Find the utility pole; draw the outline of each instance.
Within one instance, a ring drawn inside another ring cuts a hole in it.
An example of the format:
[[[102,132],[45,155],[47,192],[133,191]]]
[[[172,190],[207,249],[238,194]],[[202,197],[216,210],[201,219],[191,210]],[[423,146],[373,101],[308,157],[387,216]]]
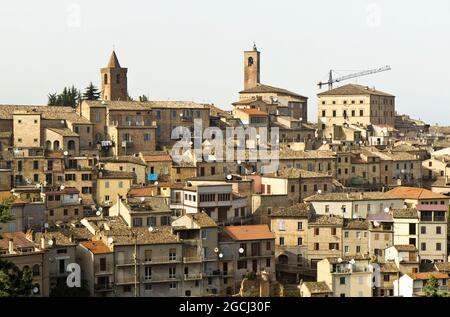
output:
[[[137,297],[138,297],[138,291],[137,287],[138,283],[137,276],[138,276],[137,265],[137,235],[134,231],[133,233],[134,241],[134,251],[133,255],[134,265],[134,296]]]

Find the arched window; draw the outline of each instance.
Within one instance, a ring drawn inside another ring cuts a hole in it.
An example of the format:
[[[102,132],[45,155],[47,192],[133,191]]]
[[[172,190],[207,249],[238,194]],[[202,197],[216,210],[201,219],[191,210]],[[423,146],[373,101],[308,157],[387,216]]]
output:
[[[104,84],[107,85],[108,83],[108,75],[106,74],[104,74]]]
[[[40,274],[40,268],[39,264],[35,264],[33,267],[32,272],[33,276],[39,276]]]
[[[56,151],[60,149],[60,144],[58,140],[55,140],[53,143],[53,149]]]
[[[68,149],[71,150],[75,150],[75,141],[73,140],[69,140],[68,143]]]
[[[249,57],[248,60],[248,66],[252,66],[254,62],[253,57]]]
[[[46,148],[47,150],[51,150],[52,148],[52,144],[50,140],[47,140],[46,143]]]
[[[120,74],[117,74],[116,77],[116,83],[119,84],[120,82]]]

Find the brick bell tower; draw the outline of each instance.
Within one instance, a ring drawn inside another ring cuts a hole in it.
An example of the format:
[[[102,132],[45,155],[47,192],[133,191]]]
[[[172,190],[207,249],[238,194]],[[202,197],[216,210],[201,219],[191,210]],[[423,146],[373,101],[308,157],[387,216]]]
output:
[[[254,50],[244,52],[244,90],[252,88],[256,86],[260,83],[260,53],[257,49],[255,42],[252,49]]]
[[[128,100],[127,81],[127,68],[123,68],[121,67],[116,54],[114,50],[113,50],[108,63],[107,67],[101,69],[101,79],[102,85],[101,94],[102,100],[109,101],[115,101],[119,100],[126,101]]]

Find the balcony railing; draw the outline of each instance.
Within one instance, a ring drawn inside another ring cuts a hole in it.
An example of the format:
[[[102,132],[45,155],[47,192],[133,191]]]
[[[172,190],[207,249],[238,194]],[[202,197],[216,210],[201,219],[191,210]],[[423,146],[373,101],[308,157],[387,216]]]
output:
[[[150,259],[143,259],[142,265],[160,264],[173,263],[181,262],[182,258],[181,256],[177,256],[173,257],[168,256],[166,257],[153,257]]]
[[[102,283],[98,284],[95,284],[94,286],[94,290],[97,291],[112,291],[114,286],[113,283]]]
[[[191,273],[189,274],[184,274],[184,279],[185,281],[194,280],[198,280],[203,278],[203,274],[201,273]]]

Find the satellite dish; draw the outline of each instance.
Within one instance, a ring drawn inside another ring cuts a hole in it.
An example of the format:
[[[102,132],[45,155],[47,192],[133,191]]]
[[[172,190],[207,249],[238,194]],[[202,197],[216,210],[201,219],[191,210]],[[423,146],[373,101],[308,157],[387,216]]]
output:
[[[151,226],[148,228],[149,232],[153,232],[154,231],[154,227]]]
[[[384,207],[384,212],[387,213],[391,212],[390,211],[390,208],[386,207],[385,209]]]
[[[144,202],[145,200],[144,196],[143,198],[142,196],[140,199],[141,202]]]
[[[223,258],[223,254],[221,253],[219,253],[219,258]]]
[[[155,180],[154,185],[158,185],[159,184],[157,180],[156,182]]]
[[[47,223],[45,223],[44,226],[44,228],[48,229],[49,228],[49,224]]]
[[[63,186],[62,184],[60,187],[61,190],[64,190],[65,188],[64,184]]]
[[[49,241],[48,239],[48,244],[51,246],[53,246],[54,243],[52,239],[50,239]]]
[[[380,223],[376,221],[374,221],[374,225],[375,227],[379,227],[380,225]]]
[[[112,237],[108,237],[107,242],[108,244],[112,244],[114,241]]]
[[[240,254],[244,253],[244,249],[243,248],[239,248],[238,251]]]
[[[219,248],[216,247],[214,250],[215,253],[219,252]]]
[[[101,215],[101,211],[99,209],[97,212],[96,210],[96,215],[99,216]]]
[[[68,151],[64,151],[63,153],[65,157],[66,156],[69,154]]]
[[[322,192],[322,190],[319,189],[318,192],[319,196]]]
[[[238,159],[237,164],[240,165],[241,163],[240,159],[239,161]]]
[[[226,177],[227,180],[232,180],[232,175],[230,174],[229,173]]]
[[[322,143],[325,145],[326,143],[327,145],[327,141],[325,139]]]
[[[354,259],[352,259],[348,262],[353,265],[354,264],[356,263]]]
[[[103,208],[101,207],[99,207],[98,210],[100,212],[102,212]]]
[[[342,263],[343,259],[341,258],[339,258],[337,259],[338,263]]]
[[[36,294],[39,292],[39,288],[35,286],[33,289],[33,293]]]

